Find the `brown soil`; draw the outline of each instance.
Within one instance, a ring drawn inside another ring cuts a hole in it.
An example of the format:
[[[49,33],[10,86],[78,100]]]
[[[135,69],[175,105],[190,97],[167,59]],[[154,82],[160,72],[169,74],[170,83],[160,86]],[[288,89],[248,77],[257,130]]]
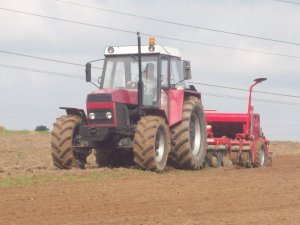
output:
[[[138,224],[149,225],[155,224],[186,225],[199,224],[203,225],[212,224],[242,225],[247,224],[296,224],[300,224],[300,144],[291,142],[275,142],[271,145],[274,152],[273,166],[268,168],[238,169],[232,167],[215,169],[208,168],[198,171],[183,171],[171,169],[162,174],[138,171],[134,169],[96,169],[92,156],[89,160],[88,169],[83,171],[79,170],[61,171],[53,168],[50,153],[50,134],[20,134],[0,135],[0,182],[10,179],[30,178],[54,176],[77,175],[88,175],[92,173],[107,174],[103,179],[51,182],[44,182],[39,184],[0,186],[0,224],[40,225],[47,224],[77,225],[108,224]],[[114,176],[108,176],[113,172]]]

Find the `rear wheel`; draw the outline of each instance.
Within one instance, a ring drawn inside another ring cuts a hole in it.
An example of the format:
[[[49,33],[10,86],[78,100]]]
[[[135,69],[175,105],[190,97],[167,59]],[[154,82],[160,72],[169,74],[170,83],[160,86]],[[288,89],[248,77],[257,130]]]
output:
[[[146,116],[141,118],[137,125],[135,134],[134,139],[134,150],[133,148],[134,156],[134,162],[137,167],[144,170],[148,170],[157,172],[161,172],[165,169],[169,151],[170,149],[170,145],[167,134],[168,129],[163,118],[159,116]]]
[[[255,150],[255,155],[254,166],[257,167],[262,167],[266,165],[267,159],[266,150],[266,146],[262,141],[258,141],[255,143],[254,152]]]
[[[200,169],[204,162],[206,153],[206,125],[203,108],[200,99],[195,97],[188,97],[184,102],[182,116],[182,121],[172,129],[172,142],[173,152],[170,158],[171,164],[180,169]]]
[[[76,159],[75,156],[73,147],[77,146],[76,145],[76,137],[79,131],[79,127],[82,123],[81,118],[77,116],[69,115],[65,115],[57,118],[53,128],[52,134],[51,145],[51,150],[53,161],[54,166],[60,169],[70,169],[73,167],[78,167],[83,168],[85,159]]]

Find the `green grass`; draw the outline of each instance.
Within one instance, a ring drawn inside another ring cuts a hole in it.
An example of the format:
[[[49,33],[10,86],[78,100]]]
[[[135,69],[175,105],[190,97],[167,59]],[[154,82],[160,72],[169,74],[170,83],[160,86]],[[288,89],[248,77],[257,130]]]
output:
[[[45,134],[49,134],[49,131],[39,131],[23,130],[0,130],[0,135],[4,135],[19,134],[28,134],[32,133]]]
[[[32,131],[26,130],[0,130],[0,135],[4,135],[15,134],[28,134]]]
[[[82,175],[45,175],[33,177],[28,177],[8,178],[4,178],[0,179],[0,187],[9,187],[13,186],[43,184],[53,183],[72,182],[86,181],[107,180],[128,177],[130,171],[124,171],[106,170],[108,171],[103,171],[93,172]]]

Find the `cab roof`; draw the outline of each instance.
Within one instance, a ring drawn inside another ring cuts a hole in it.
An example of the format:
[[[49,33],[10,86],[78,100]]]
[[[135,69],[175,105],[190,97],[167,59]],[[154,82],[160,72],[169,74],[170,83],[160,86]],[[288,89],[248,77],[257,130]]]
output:
[[[159,54],[172,56],[177,57],[181,57],[178,49],[173,48],[161,45],[153,45],[154,49],[155,50],[151,51],[149,49],[149,45],[145,45],[141,46],[141,53],[144,54],[148,54],[150,55],[155,54]],[[138,54],[138,46],[110,46],[105,48],[105,56],[122,55]]]

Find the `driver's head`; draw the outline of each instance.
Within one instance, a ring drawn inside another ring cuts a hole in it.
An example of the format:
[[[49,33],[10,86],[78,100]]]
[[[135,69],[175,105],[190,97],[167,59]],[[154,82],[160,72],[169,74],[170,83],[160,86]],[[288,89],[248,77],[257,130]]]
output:
[[[146,78],[153,78],[154,76],[154,64],[153,63],[149,63],[146,65],[145,72]]]

